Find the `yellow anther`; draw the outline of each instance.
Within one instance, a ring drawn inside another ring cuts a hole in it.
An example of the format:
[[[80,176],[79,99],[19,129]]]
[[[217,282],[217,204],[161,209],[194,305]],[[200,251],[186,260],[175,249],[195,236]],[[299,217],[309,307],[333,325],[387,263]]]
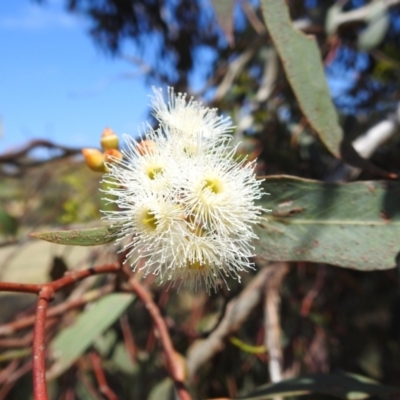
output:
[[[221,183],[218,179],[214,178],[206,178],[205,181],[204,187],[202,188],[206,188],[210,189],[211,192],[215,194],[218,194],[222,192],[222,187]]]
[[[147,173],[148,177],[152,180],[154,180],[158,174],[160,174],[165,170],[160,166],[152,166],[148,168]]]
[[[156,230],[158,222],[158,221],[154,213],[150,211],[146,211],[142,219],[142,221],[143,225],[152,229],[152,230]]]
[[[188,261],[187,266],[189,269],[202,271],[206,268],[206,264],[205,264],[198,260],[197,260],[193,262],[189,262]]]

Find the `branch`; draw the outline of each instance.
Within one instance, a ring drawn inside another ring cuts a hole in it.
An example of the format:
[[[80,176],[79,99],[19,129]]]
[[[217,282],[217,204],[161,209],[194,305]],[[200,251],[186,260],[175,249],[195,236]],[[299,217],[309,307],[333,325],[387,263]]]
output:
[[[25,284],[5,282],[0,282],[0,291],[13,292],[34,293],[39,294],[42,289],[47,286],[51,287],[53,290],[55,292],[67,286],[77,282],[89,276],[99,274],[112,273],[116,273],[121,271],[119,264],[114,263],[101,266],[78,271],[72,271],[62,278],[57,280],[50,283],[40,284]]]
[[[276,85],[279,72],[279,59],[276,50],[273,48],[269,48],[266,52],[266,58],[265,60],[263,74],[260,85],[256,93],[253,101],[249,102],[247,107],[248,109],[246,115],[242,115],[235,130],[234,137],[234,145],[239,144],[244,138],[242,134],[254,124],[254,116],[258,110],[262,107],[262,103],[266,102],[272,94]]]
[[[161,83],[165,85],[169,85],[170,81],[167,76],[156,69],[155,69],[148,64],[143,61],[142,59],[135,56],[127,55],[122,55],[122,59],[124,59],[129,62],[136,65],[140,70],[142,74],[147,75],[151,75]],[[124,75],[127,79],[128,78],[132,77],[132,74],[126,74]]]
[[[83,369],[79,369],[77,373],[78,376],[80,381],[85,388],[88,392],[93,400],[103,400],[102,396],[98,394],[98,393],[92,382],[89,378],[86,373],[81,370]]]
[[[339,5],[332,6],[339,10],[335,13],[331,13],[331,20],[327,28],[327,32],[331,34],[335,33],[339,27],[347,24],[351,24],[360,22],[364,22],[370,20],[376,13],[376,8],[379,7],[388,8],[399,3],[400,3],[400,0],[385,0],[377,2],[372,2],[364,6],[360,7],[356,9],[345,12],[341,11],[342,7]]]
[[[276,264],[271,264],[270,266],[262,268],[246,288],[242,291],[240,295],[229,302],[226,308],[226,312],[219,325],[209,336],[207,339],[197,341],[189,348],[187,358],[187,366],[189,378],[193,378],[199,368],[208,361],[218,352],[224,348],[224,341],[227,336],[239,329],[242,324],[260,301],[264,292],[267,282],[275,276],[277,272]]]
[[[111,273],[117,273],[121,271],[120,263],[114,263],[106,265],[91,268],[84,270],[72,272],[60,279],[49,283],[33,285],[27,284],[20,284],[5,282],[0,282],[0,291],[24,292],[29,293],[38,293],[38,299],[34,326],[33,345],[33,390],[35,400],[48,400],[45,372],[46,372],[45,361],[45,339],[46,315],[49,301],[51,300],[55,292],[65,287],[85,278],[96,274]]]
[[[266,35],[260,35],[255,38],[246,49],[245,51],[238,56],[235,60],[231,62],[225,75],[222,81],[217,88],[215,94],[214,101],[218,101],[222,99],[231,87],[233,82],[243,69],[246,65],[252,58],[258,50],[260,46],[264,43],[266,39]]]
[[[120,324],[125,344],[125,346],[131,361],[134,364],[136,361],[137,351],[138,353],[135,343],[129,324],[128,318],[127,318],[126,314],[125,314],[120,317]]]
[[[90,356],[90,357],[95,375],[97,381],[99,385],[99,389],[102,394],[110,400],[117,400],[118,398],[117,396],[111,389],[108,385],[107,382],[104,372],[101,365],[101,360],[100,356],[96,353],[91,351]]]
[[[379,122],[375,125],[371,127],[362,135],[352,142],[352,145],[354,149],[359,155],[365,159],[369,159],[380,146],[389,140],[399,131],[400,117],[400,102],[394,115],[388,115],[386,119]],[[360,173],[362,169],[341,162],[327,177],[325,180],[329,182],[341,182],[355,179]]]
[[[253,6],[247,1],[243,0],[239,0],[239,4],[241,7],[249,22],[252,26],[255,31],[260,35],[265,33],[266,29],[264,24],[259,18],[254,10]]]
[[[313,301],[321,290],[324,284],[326,269],[325,265],[320,265],[317,270],[317,276],[314,284],[310,291],[306,295],[303,299],[300,309],[300,313],[302,317],[307,317],[311,309]]]
[[[0,400],[6,400],[7,395],[14,385],[15,382],[32,369],[32,363],[33,362],[29,361],[26,363],[17,370],[9,375],[5,383],[2,387],[0,391]]]
[[[0,164],[7,164],[19,168],[17,172],[5,174],[0,168],[0,172],[3,176],[16,177],[20,176],[24,169],[41,165],[52,161],[69,157],[81,153],[81,148],[73,148],[56,144],[47,140],[36,139],[38,140],[33,140],[18,150],[14,151],[10,151],[0,155]],[[57,150],[62,153],[50,159],[40,160],[28,158],[28,154],[33,150],[42,147],[49,149]]]
[[[280,297],[279,293],[282,282],[289,269],[286,263],[276,264],[275,268],[276,268],[274,276],[267,281],[266,288],[264,316],[265,324],[265,346],[267,350],[269,358],[269,373],[271,382],[275,383],[282,381],[282,368],[283,358],[281,344],[281,330],[279,313]]]
[[[22,337],[18,338],[2,339],[0,339],[0,347],[7,348],[24,348],[30,345],[31,345],[33,338],[33,332],[28,332],[27,334]],[[3,359],[4,355],[0,355],[0,360],[3,361]],[[32,326],[34,323],[34,316],[32,316]]]
[[[90,276],[97,274],[122,272],[128,278],[132,275],[128,268],[122,268],[120,262],[106,265],[79,271],[72,272],[62,278],[50,283],[32,285],[28,284],[20,284],[5,282],[0,282],[0,291],[35,293],[39,295],[35,318],[33,344],[33,358],[34,392],[35,400],[48,400],[45,375],[45,327],[48,304],[55,292],[67,286]],[[181,400],[191,400],[190,395],[184,385],[185,372],[183,367],[174,348],[165,323],[158,308],[152,299],[150,293],[138,282],[133,277],[129,282],[131,290],[141,299],[148,310],[155,326],[158,332],[160,341],[163,347],[166,360],[167,368],[175,384],[176,391]],[[52,310],[53,315],[61,312],[78,304],[82,304],[82,299],[77,299],[63,305],[56,306]],[[11,329],[19,328],[29,326],[32,321],[32,317],[27,317],[23,323],[14,323]],[[3,325],[3,332],[9,332],[10,324],[5,329]]]
[[[47,318],[53,317],[64,314],[67,311],[73,308],[77,308],[100,298],[107,294],[112,292],[114,288],[114,284],[110,284],[101,288],[93,290],[85,294],[81,297],[77,299],[66,301],[49,309],[47,313]],[[4,336],[12,334],[19,330],[26,328],[34,324],[35,320],[35,315],[31,315],[24,317],[6,324],[0,325],[0,336]]]
[[[163,348],[166,360],[166,367],[175,385],[178,396],[181,400],[191,400],[191,397],[184,384],[185,374],[184,368],[175,349],[174,348],[165,322],[161,315],[160,310],[152,299],[150,294],[134,277],[130,279],[129,284],[132,290],[141,300],[147,309],[153,321],[154,326],[157,330],[161,344]]]
[[[19,361],[18,359],[14,359],[9,363],[7,367],[6,367],[0,371],[0,384],[4,383],[15,370],[17,370],[17,369],[19,365]]]
[[[51,300],[54,294],[54,290],[51,285],[43,287],[39,294],[39,298],[37,304],[36,318],[34,327],[33,346],[33,391],[35,400],[48,400],[46,381],[45,350],[45,331],[46,313],[49,301]]]

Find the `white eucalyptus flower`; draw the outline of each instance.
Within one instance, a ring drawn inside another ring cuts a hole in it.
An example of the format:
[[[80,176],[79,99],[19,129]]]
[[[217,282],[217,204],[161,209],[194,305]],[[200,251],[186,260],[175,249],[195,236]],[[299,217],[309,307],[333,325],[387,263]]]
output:
[[[212,109],[204,106],[200,103],[191,98],[187,102],[185,93],[174,94],[174,89],[170,87],[168,90],[168,102],[166,103],[161,89],[153,88],[154,95],[150,97],[153,110],[153,114],[160,124],[169,129],[169,134],[175,141],[179,141],[184,152],[189,155],[197,154],[200,146],[200,151],[209,146],[213,147],[217,143],[225,141],[233,130],[233,126],[229,117],[218,116],[216,107]]]
[[[224,236],[235,235],[248,235],[252,237],[252,224],[258,222],[263,208],[255,205],[253,201],[261,198],[260,182],[256,180],[254,174],[254,163],[247,163],[243,161],[238,163],[233,159],[234,151],[225,154],[205,155],[197,158],[190,169],[186,169],[186,179],[181,182],[181,196],[184,200],[184,204],[188,215],[192,215],[195,223],[199,224],[208,230],[217,232]]]
[[[188,285],[194,289],[203,283],[207,290],[216,289],[230,277],[240,280],[240,273],[253,267],[249,260],[252,255],[251,241],[256,237],[252,227],[261,220],[264,209],[254,203],[262,197],[261,182],[256,179],[254,172],[255,162],[235,162],[235,149],[230,148],[228,133],[232,128],[228,119],[218,116],[215,109],[206,108],[192,99],[186,101],[186,94],[176,94],[171,87],[168,91],[168,104],[164,100],[161,90],[154,90],[152,101],[154,114],[160,124],[158,130],[149,129],[146,136],[147,144],[152,143],[144,149],[142,143],[126,136],[127,148],[123,153],[123,160],[115,160],[108,165],[109,172],[104,179],[108,184],[109,201],[117,206],[116,211],[104,211],[105,219],[120,228],[118,236],[128,254],[135,269],[139,263],[145,275],[156,274],[162,282],[168,282],[172,286]]]

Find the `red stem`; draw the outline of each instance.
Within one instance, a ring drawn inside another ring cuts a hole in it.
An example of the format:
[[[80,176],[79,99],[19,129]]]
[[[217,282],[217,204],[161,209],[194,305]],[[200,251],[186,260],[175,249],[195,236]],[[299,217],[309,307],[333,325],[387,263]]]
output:
[[[67,286],[92,275],[114,272],[120,271],[120,264],[113,263],[106,265],[70,273],[62,278],[49,283],[35,285],[25,284],[20,284],[5,282],[0,282],[0,291],[25,292],[38,294],[38,299],[36,311],[33,339],[33,391],[35,400],[48,400],[46,384],[45,347],[46,314],[49,302],[52,298],[55,292]]]
[[[73,308],[77,308],[82,306],[89,302],[92,302],[105,295],[109,293],[113,290],[114,286],[112,285],[107,285],[101,288],[100,288],[93,292],[90,296],[86,295],[82,296],[81,298],[70,300],[50,308],[47,313],[47,318],[54,317],[64,313],[69,310]],[[28,327],[34,324],[36,316],[34,315],[29,315],[17,320],[6,324],[0,325],[0,337],[3,336],[9,335],[17,331]],[[0,339],[0,348],[3,342],[5,341]]]
[[[120,320],[120,324],[126,348],[132,362],[133,363],[137,362],[136,361],[137,352],[137,348],[135,344],[132,332],[130,328],[128,319],[126,315],[127,314],[125,314],[121,316]]]
[[[33,391],[35,400],[48,400],[46,384],[45,347],[45,339],[46,315],[49,301],[51,300],[55,292],[67,286],[92,275],[108,273],[115,273],[122,272],[128,279],[132,273],[127,268],[123,268],[120,263],[114,263],[79,271],[75,271],[53,282],[35,285],[4,282],[0,282],[0,291],[6,291],[32,293],[38,293],[38,300],[35,319],[33,341]],[[143,302],[148,310],[155,326],[159,334],[159,338],[164,350],[167,368],[174,382],[178,397],[182,400],[191,400],[191,397],[184,384],[185,374],[184,368],[178,357],[173,345],[166,325],[157,306],[152,299],[150,293],[138,282],[134,279],[130,279],[129,283],[132,290]],[[111,390],[110,397],[112,400],[114,394]],[[100,377],[97,369],[96,375]]]
[[[17,370],[13,372],[9,373],[9,375],[6,381],[2,387],[0,391],[0,400],[6,400],[6,397],[9,392],[12,388],[17,380],[27,373],[28,371],[32,369],[32,363],[33,362],[29,361],[23,365]]]
[[[184,384],[185,375],[185,371],[184,367],[180,361],[174,348],[167,327],[158,307],[153,300],[150,294],[135,278],[131,278],[129,282],[133,292],[139,297],[146,307],[153,321],[153,323],[158,332],[160,341],[163,347],[166,360],[166,366],[172,379],[173,379],[178,396],[182,400],[191,400],[191,397]]]
[[[301,304],[301,309],[300,313],[303,317],[307,317],[309,315],[313,302],[323,287],[325,278],[325,269],[323,266],[319,266],[316,279],[314,284],[312,288],[306,295],[303,299],[302,303]]]
[[[90,355],[91,360],[96,379],[99,385],[99,389],[102,394],[108,398],[108,400],[116,400],[118,399],[116,395],[111,389],[108,385],[107,382],[104,372],[101,365],[101,359],[99,355],[94,352],[91,352]]]
[[[28,284],[16,283],[4,282],[0,282],[0,291],[11,292],[15,292],[32,293],[36,294],[39,293],[43,286],[44,285],[38,284]]]
[[[91,268],[84,270],[79,271],[75,271],[70,273],[64,277],[51,283],[55,291],[57,291],[62,288],[83,279],[92,275],[102,274],[116,272],[120,271],[120,265],[115,263],[111,264],[100,266]]]
[[[92,275],[117,272],[121,269],[118,263],[112,263],[114,264],[109,264],[78,271],[74,271],[69,273],[64,277],[50,283],[38,284],[25,284],[5,282],[0,282],[0,291],[18,292],[31,293],[38,293],[46,286],[51,287],[53,290],[55,292],[66,286],[67,286],[85,278]]]
[[[43,287],[39,294],[37,305],[35,325],[34,325],[33,348],[33,391],[35,400],[48,400],[46,384],[46,379],[45,372],[46,374],[45,357],[45,331],[46,313],[49,302],[53,296],[54,292],[53,288],[50,284]]]

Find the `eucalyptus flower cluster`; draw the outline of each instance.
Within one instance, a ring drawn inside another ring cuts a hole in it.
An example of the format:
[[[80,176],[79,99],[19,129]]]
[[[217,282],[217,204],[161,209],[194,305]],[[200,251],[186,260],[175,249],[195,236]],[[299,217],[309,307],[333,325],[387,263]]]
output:
[[[229,118],[218,116],[216,109],[210,109],[180,93],[175,94],[173,88],[169,88],[167,103],[161,90],[155,88],[151,101],[154,116],[159,123],[158,129],[146,128],[145,140],[137,140],[125,135],[127,146],[122,152],[123,158],[107,165],[109,171],[104,179],[108,186],[108,200],[117,204],[116,211],[104,211],[106,220],[119,227],[118,236],[134,267],[143,270],[145,275],[156,274],[162,283],[168,281],[173,285],[187,284],[194,288],[204,283],[207,290],[215,289],[230,276],[240,280],[240,273],[253,267],[248,259],[253,255],[251,242],[256,236],[253,231],[253,225],[260,221],[263,208],[255,203],[263,194],[254,172],[255,163],[244,160],[237,162],[235,155],[236,149],[230,146],[232,126]]]

